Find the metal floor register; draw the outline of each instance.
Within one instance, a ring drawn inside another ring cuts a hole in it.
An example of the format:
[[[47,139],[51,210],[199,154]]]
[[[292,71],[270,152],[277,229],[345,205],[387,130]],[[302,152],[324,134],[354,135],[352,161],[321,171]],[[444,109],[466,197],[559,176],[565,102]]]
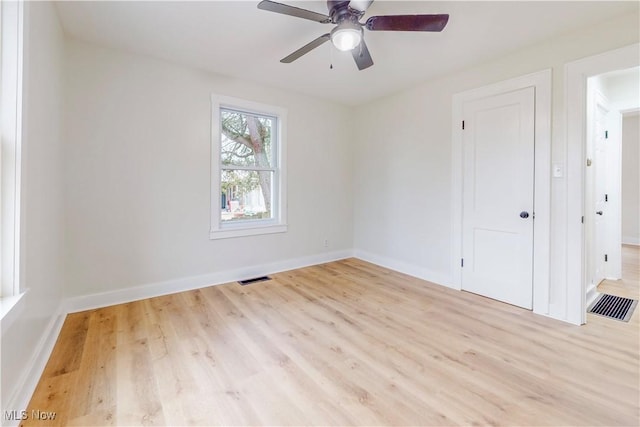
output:
[[[638,301],[633,299],[625,298],[608,294],[600,294],[590,306],[587,312],[618,320],[628,322],[632,315],[634,310],[637,305]]]

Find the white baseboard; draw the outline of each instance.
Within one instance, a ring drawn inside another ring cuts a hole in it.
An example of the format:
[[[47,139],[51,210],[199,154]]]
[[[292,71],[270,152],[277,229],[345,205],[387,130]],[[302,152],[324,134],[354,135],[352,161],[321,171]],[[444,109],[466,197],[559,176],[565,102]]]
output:
[[[452,284],[452,278],[449,276],[434,272],[430,270],[402,261],[364,251],[360,250],[354,250],[354,256],[364,261],[368,262],[396,271],[439,285],[457,290],[461,290]]]
[[[159,296],[242,280],[275,273],[348,258],[353,256],[353,250],[342,250],[281,261],[231,270],[222,271],[205,275],[195,276],[143,285],[99,293],[68,298],[66,302],[66,312],[70,313],[82,311]]]
[[[405,262],[359,250],[344,250],[281,261],[238,269],[222,271],[215,273],[172,280],[105,292],[68,298],[65,307],[67,313],[71,313],[104,307],[159,296],[211,286],[275,273],[330,262],[355,256],[359,259],[446,287],[458,289],[450,283],[452,278]]]
[[[587,309],[600,294],[597,290],[597,286],[593,286],[587,290],[586,299],[586,304],[585,306]]]
[[[639,237],[627,236],[622,236],[622,244],[639,246],[640,244],[640,239]]]
[[[63,325],[66,315],[63,302],[61,303],[44,330],[38,343],[29,361],[26,366],[28,367],[21,376],[14,390],[14,393],[1,403],[8,409],[14,409],[19,411],[26,409],[39,381],[48,361]],[[2,415],[2,425],[11,426],[15,426],[19,424],[21,420],[10,420],[4,419],[4,411]]]

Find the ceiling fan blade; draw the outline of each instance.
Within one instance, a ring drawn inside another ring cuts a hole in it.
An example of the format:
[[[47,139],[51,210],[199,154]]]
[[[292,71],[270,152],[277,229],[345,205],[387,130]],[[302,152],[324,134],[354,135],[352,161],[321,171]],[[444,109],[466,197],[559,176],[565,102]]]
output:
[[[328,33],[317,38],[311,42],[282,59],[281,58],[280,62],[285,63],[290,63],[294,61],[307,53],[321,45],[330,39],[330,34]]]
[[[406,15],[384,16],[375,16],[371,17],[367,20],[365,25],[368,30],[375,31],[423,31],[438,32],[442,31],[447,24],[449,18],[449,14],[437,14],[435,15]]]
[[[359,70],[363,70],[373,65],[374,64],[369,51],[365,42],[363,38],[360,43],[357,47],[352,50],[352,54],[357,66]]]
[[[258,5],[259,9],[287,15],[310,20],[321,23],[330,23],[331,19],[329,16],[308,10],[295,7],[267,0],[262,0]]]
[[[351,0],[349,4],[349,7],[355,10],[357,10],[361,12],[365,12],[370,6],[373,2],[375,0]]]

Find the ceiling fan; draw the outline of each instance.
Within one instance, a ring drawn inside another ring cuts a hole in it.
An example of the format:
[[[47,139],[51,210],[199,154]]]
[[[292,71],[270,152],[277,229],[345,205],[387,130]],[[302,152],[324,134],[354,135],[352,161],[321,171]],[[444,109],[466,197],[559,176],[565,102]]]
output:
[[[370,31],[410,31],[439,32],[443,30],[449,19],[449,14],[373,16],[363,23],[359,22],[374,0],[355,0],[347,1],[327,0],[329,15],[325,15],[320,13],[283,4],[268,0],[262,0],[258,5],[259,9],[310,20],[324,24],[334,24],[335,26],[331,31],[317,38],[279,61],[285,63],[290,63],[330,40],[336,48],[342,51],[351,51],[354,59],[359,70],[364,70],[374,64],[364,39],[363,27]]]

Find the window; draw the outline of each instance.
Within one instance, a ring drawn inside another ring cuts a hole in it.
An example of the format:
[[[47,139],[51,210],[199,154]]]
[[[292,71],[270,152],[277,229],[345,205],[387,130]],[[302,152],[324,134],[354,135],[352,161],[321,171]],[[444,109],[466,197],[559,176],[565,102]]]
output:
[[[18,264],[19,246],[19,210],[20,170],[22,114],[22,71],[23,15],[23,2],[4,2],[0,3],[0,144],[0,298],[0,320],[4,317],[20,297],[19,292]]]
[[[286,110],[279,108],[234,98],[212,95],[212,205],[210,238],[214,239],[280,232],[286,232],[286,175],[285,170]]]

